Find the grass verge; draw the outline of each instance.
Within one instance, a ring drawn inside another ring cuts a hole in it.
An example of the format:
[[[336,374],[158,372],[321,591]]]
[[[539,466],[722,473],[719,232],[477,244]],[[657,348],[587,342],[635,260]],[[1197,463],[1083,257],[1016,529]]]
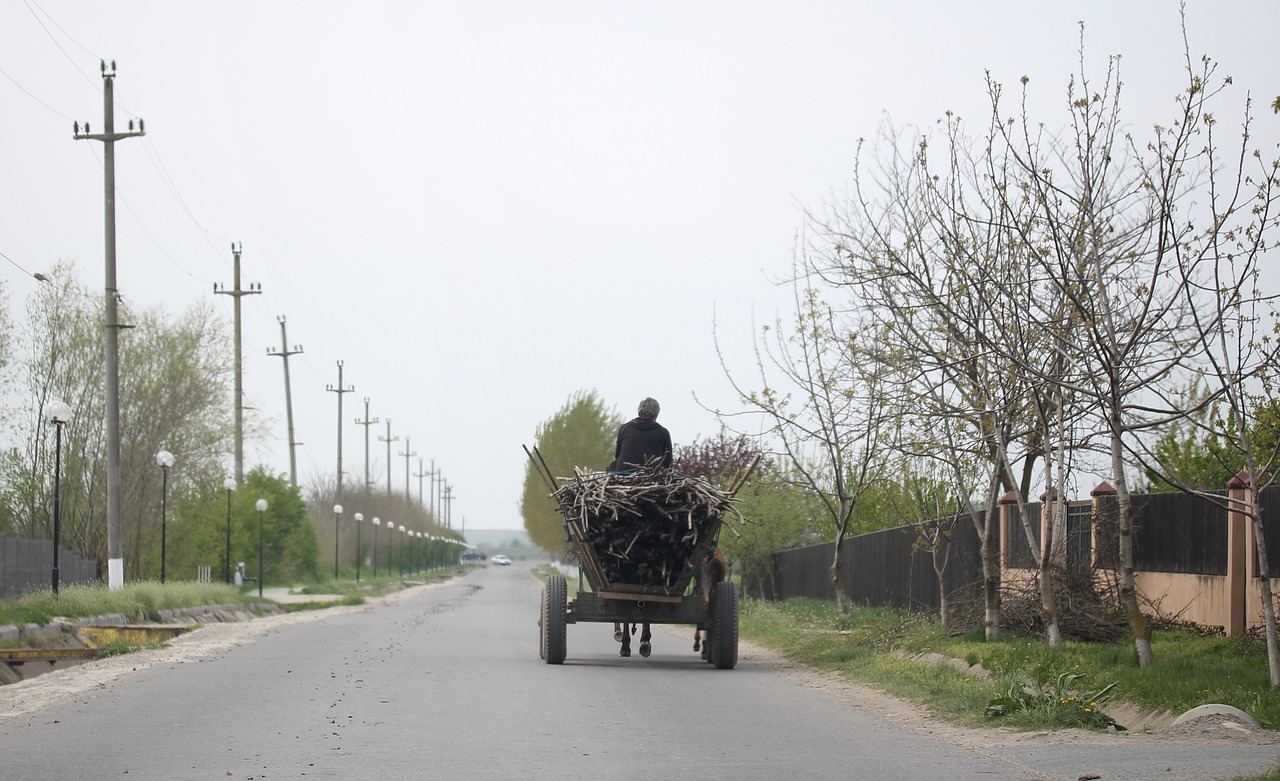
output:
[[[1254,637],[1208,637],[1187,632],[1159,632],[1153,638],[1154,666],[1140,669],[1131,642],[1092,644],[1068,642],[1063,649],[1051,649],[1041,638],[1009,637],[987,642],[979,630],[957,638],[945,634],[931,616],[910,616],[894,610],[854,607],[848,616],[841,616],[834,603],[814,600],[771,603],[748,600],[741,604],[741,636],[823,670],[834,670],[884,690],[930,706],[969,726],[999,724],[1028,729],[1049,729],[1076,726],[1096,729],[1106,724],[1092,718],[1091,701],[1070,701],[1071,696],[1095,693],[1115,684],[1106,694],[1146,709],[1164,709],[1179,712],[1210,702],[1239,707],[1268,729],[1280,728],[1280,694],[1269,686],[1265,643]],[[930,653],[975,664],[992,673],[989,678],[910,657]],[[1029,707],[1007,708],[1004,716],[993,718],[985,715],[992,704],[1019,691]],[[1072,692],[1061,691],[1065,675]]]
[[[55,617],[80,617],[118,613],[135,618],[157,621],[161,610],[223,604],[251,604],[258,601],[231,585],[191,582],[161,584],[154,581],[140,581],[127,584],[122,588],[113,590],[102,584],[63,586],[57,595],[48,590],[30,593],[14,601],[0,601],[0,624],[47,624]]]

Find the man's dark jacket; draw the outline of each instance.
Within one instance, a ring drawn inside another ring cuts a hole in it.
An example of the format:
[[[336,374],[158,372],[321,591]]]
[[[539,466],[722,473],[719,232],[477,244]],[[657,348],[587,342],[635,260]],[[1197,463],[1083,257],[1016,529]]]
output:
[[[654,419],[638,417],[622,425],[618,434],[614,459],[607,471],[621,471],[639,465],[647,464],[650,459],[661,457],[661,467],[670,467],[672,463],[672,443],[669,431]]]

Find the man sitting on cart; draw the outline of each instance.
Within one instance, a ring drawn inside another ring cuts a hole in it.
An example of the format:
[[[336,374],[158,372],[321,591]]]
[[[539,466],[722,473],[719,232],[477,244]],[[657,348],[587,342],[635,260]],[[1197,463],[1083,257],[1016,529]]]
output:
[[[671,437],[669,431],[656,421],[660,408],[659,403],[651,397],[646,397],[639,404],[636,418],[622,425],[618,433],[614,460],[606,470],[612,472],[621,471],[648,464],[655,459],[660,459],[659,467],[671,467],[673,461]]]

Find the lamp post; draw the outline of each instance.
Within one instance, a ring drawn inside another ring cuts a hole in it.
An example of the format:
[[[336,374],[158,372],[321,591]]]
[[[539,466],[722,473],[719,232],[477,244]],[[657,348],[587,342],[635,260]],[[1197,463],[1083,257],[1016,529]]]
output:
[[[387,543],[386,565],[388,577],[392,575],[394,567],[393,544],[392,536],[395,530],[395,525],[390,519],[384,523],[387,530]]]
[[[339,521],[344,507],[340,504],[334,504],[333,509],[335,520],[334,566],[334,576],[336,582],[339,577]]]
[[[264,499],[258,499],[255,505],[255,507],[259,514],[259,560],[258,575],[259,597],[263,597],[264,565],[264,536],[263,532],[264,522],[264,514],[268,507],[268,502]]]
[[[60,459],[62,428],[71,418],[71,410],[67,404],[58,400],[51,400],[43,406],[43,416],[46,421],[55,425],[56,432],[55,443],[55,482],[53,512],[54,520],[52,541],[53,545],[51,578],[53,595],[59,594],[60,575]]]
[[[162,470],[163,475],[162,486],[162,548],[160,582],[165,584],[166,578],[167,544],[167,477],[169,469],[175,465],[175,457],[168,450],[160,450],[155,457],[156,463]]]
[[[399,560],[400,558],[399,564],[400,574],[402,578],[404,575],[404,535],[406,530],[403,525],[399,525],[398,529],[401,535],[400,553]]]
[[[377,578],[377,546],[378,528],[380,525],[380,519],[376,516],[371,520],[374,527],[372,535],[373,536],[372,555],[372,563],[374,570],[374,577]]]
[[[360,528],[364,517],[362,513],[356,512],[353,517],[357,525],[356,554],[356,579],[358,584],[360,582],[361,546],[361,535]]]
[[[226,584],[232,584],[231,571],[231,495],[238,485],[234,479],[229,477],[224,482],[223,486],[226,491],[227,495],[226,536],[225,550],[224,577]]]

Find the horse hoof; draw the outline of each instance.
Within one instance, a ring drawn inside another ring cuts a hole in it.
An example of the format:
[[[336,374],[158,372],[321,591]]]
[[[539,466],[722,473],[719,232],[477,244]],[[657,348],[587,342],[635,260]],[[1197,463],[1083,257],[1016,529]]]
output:
[[[651,647],[650,643],[646,642],[642,642],[639,647],[639,651],[641,656],[646,658],[650,656],[651,652]]]
[[[620,657],[630,657],[631,652],[629,647],[624,647],[620,649]]]
[[[619,642],[620,643],[623,639],[623,632],[620,630],[615,630],[613,634],[613,638],[615,642]]]

